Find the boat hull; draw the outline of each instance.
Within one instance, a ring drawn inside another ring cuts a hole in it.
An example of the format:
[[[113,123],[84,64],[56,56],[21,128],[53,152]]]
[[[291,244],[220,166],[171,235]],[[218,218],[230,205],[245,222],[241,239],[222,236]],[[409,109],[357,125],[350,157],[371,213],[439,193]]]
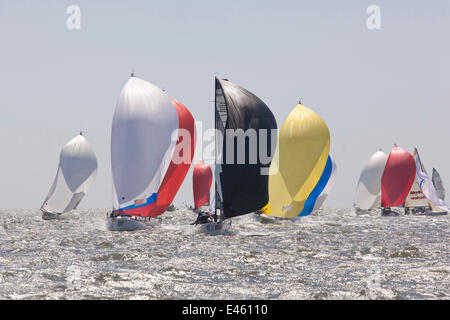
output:
[[[59,218],[60,214],[56,213],[54,213],[42,211],[42,219],[45,220],[54,220]]]
[[[383,216],[399,216],[399,213],[395,211],[388,209],[382,209],[381,214]]]
[[[133,219],[129,217],[125,217],[121,216],[123,217],[108,217],[108,230],[113,231],[132,231],[143,230],[148,228],[148,223],[144,221],[139,221],[135,219]]]
[[[229,230],[231,226],[231,220],[226,221],[212,222],[199,225],[200,231],[206,234],[211,235],[219,235],[228,233]]]
[[[448,215],[448,212],[446,211],[438,211],[440,212],[432,211],[428,211],[428,212],[417,214],[415,215],[431,216],[437,216]]]

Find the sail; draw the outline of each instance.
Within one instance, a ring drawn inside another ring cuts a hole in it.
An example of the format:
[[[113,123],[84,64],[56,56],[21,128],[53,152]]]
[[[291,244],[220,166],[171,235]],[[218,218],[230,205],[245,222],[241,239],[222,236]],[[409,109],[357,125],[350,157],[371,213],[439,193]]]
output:
[[[212,171],[210,166],[203,162],[199,161],[194,165],[193,178],[193,188],[194,204],[196,209],[209,204],[210,193],[210,189],[212,184]]]
[[[216,196],[214,192],[213,195],[213,196],[210,202],[209,207],[209,212],[213,214],[215,212],[216,208],[216,203],[215,198]]]
[[[48,194],[41,208],[44,211],[52,213],[66,213],[77,207],[80,202],[91,186],[95,179],[97,172],[97,160],[94,152],[86,138],[81,134],[75,137],[66,144],[62,149],[60,155],[58,168],[56,176]]]
[[[279,133],[279,141],[277,147],[277,151],[278,159],[273,160],[271,166],[271,174],[269,180],[269,203],[263,210],[264,213],[281,218],[292,218],[298,216],[303,210],[308,197],[314,189],[318,182],[325,168],[328,158],[330,147],[330,135],[328,127],[322,118],[312,110],[300,104],[294,108],[285,121]]]
[[[405,208],[423,207],[427,207],[429,206],[429,202],[425,195],[423,193],[420,188],[419,182],[416,173],[413,184],[409,192],[405,202]],[[413,154],[413,158],[416,159],[417,157],[417,151],[415,150]]]
[[[407,196],[413,184],[416,173],[416,165],[413,156],[405,150],[396,146],[391,149],[382,177],[381,186],[382,193],[381,194],[382,207],[399,207],[404,205]]]
[[[336,178],[337,171],[337,167],[336,163],[334,159],[330,153],[329,158],[331,161],[331,165],[332,167],[330,176],[326,185],[324,189],[320,195],[317,199],[314,206],[313,210],[317,210],[321,208],[332,189],[334,185]]]
[[[328,156],[328,159],[324,169],[320,178],[313,190],[308,197],[304,205],[303,209],[298,216],[306,216],[310,214],[314,209],[314,207],[318,198],[325,188],[331,175],[332,169],[332,162],[330,156]]]
[[[442,200],[445,200],[445,188],[444,188],[442,180],[439,173],[438,172],[434,167],[433,169],[432,178],[432,182],[436,190],[438,198]]]
[[[423,193],[429,201],[431,206],[434,211],[444,210],[448,212],[450,211],[450,207],[443,200],[439,198],[436,190],[432,182],[432,180],[428,175],[425,170],[417,150],[416,148],[415,151],[417,153],[416,162],[416,172],[419,182],[420,187]]]
[[[169,166],[175,149],[176,139],[172,139],[172,134],[176,133],[179,126],[179,121],[176,108],[170,98],[159,88],[148,82],[132,76],[122,89],[114,114],[111,135],[111,162],[113,182],[113,206],[115,214],[124,214],[144,216],[148,216],[155,205],[158,197],[158,191]]]
[[[196,142],[196,131],[194,118],[187,108],[181,103],[171,97],[169,97],[174,105],[178,116],[178,127],[179,127],[177,140],[172,159],[157,193],[158,195],[154,205],[149,207],[147,217],[155,217],[165,212],[172,203],[188,172],[193,158]]]
[[[404,207],[408,208],[421,207],[427,207],[429,204],[428,200],[423,193],[420,188],[419,182],[417,178],[415,176],[413,184],[410,191],[407,196]]]
[[[216,183],[216,207],[221,209],[225,218],[246,214],[260,209],[268,203],[268,176],[261,173],[270,167],[273,152],[272,148],[271,131],[277,129],[275,117],[265,103],[252,93],[245,89],[229,81],[216,78],[216,128],[218,132],[216,136],[216,159],[217,163],[215,171]],[[265,154],[263,158],[261,149]]]
[[[383,172],[385,168],[388,157],[385,153],[379,150],[370,157],[364,167],[360,175],[356,191],[354,203],[354,207],[364,210],[372,209],[380,205],[381,199],[381,180]]]

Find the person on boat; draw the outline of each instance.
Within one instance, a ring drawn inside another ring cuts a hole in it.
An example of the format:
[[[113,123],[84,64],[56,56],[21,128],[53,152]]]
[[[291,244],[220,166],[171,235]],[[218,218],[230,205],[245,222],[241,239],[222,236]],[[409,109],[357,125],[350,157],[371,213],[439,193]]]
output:
[[[197,220],[192,224],[195,225],[209,223],[214,221],[213,218],[209,212],[207,212],[197,209],[198,210],[194,210],[194,212],[198,213]]]

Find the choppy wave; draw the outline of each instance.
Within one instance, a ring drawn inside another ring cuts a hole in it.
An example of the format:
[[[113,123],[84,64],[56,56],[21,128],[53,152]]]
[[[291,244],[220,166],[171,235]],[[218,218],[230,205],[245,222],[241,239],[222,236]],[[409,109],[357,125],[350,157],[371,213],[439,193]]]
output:
[[[252,214],[234,219],[231,233],[227,235],[210,236],[200,233],[191,223],[197,215],[186,210],[168,212],[161,216],[160,224],[148,229],[134,232],[111,232],[106,229],[105,209],[78,210],[55,221],[42,221],[39,210],[12,210],[2,209],[0,213],[0,299],[449,299],[450,276],[449,216],[432,217],[416,216],[383,217],[376,215],[356,215],[352,209],[326,209],[310,216],[295,220],[260,221]]]

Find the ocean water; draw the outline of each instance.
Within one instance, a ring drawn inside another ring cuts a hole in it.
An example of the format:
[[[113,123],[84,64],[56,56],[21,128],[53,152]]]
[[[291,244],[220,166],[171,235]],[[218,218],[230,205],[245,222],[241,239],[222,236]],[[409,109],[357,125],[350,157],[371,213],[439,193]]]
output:
[[[252,214],[233,219],[232,230],[225,235],[211,236],[200,233],[196,227],[190,225],[197,215],[187,210],[180,210],[164,213],[152,228],[133,232],[111,232],[106,229],[106,209],[78,210],[55,221],[42,221],[39,210],[19,209],[1,209],[0,217],[0,299],[450,299],[450,239],[449,216],[428,217],[416,216],[383,217],[376,215],[358,215],[351,209],[326,209],[295,221],[277,221],[263,224]]]

